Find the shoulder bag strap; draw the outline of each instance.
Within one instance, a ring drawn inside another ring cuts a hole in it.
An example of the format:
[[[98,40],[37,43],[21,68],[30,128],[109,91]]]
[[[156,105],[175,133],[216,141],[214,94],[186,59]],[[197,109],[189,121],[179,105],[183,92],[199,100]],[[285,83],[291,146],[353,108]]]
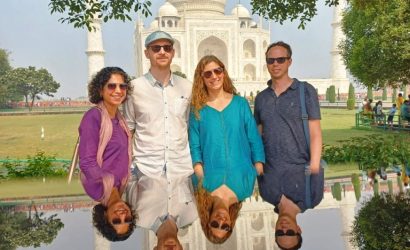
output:
[[[308,120],[308,116],[306,108],[305,95],[305,87],[304,82],[300,82],[299,88],[300,92],[300,98],[302,117],[303,128],[306,141],[306,144],[309,155],[310,155],[310,137]],[[311,177],[310,166],[306,164],[305,169],[305,204],[307,209],[311,208],[312,207],[311,196]]]

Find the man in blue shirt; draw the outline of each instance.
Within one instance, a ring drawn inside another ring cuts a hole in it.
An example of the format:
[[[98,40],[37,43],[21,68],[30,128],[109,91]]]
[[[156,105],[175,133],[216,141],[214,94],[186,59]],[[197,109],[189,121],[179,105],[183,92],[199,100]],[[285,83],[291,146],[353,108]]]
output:
[[[289,77],[288,70],[292,62],[292,52],[290,46],[283,42],[277,42],[270,45],[265,53],[268,70],[271,76],[267,88],[258,94],[255,100],[254,114],[259,131],[262,136],[265,150],[266,160],[263,176],[258,176],[258,181],[260,193],[263,199],[275,206],[275,210],[279,215],[276,225],[275,239],[280,249],[299,249],[302,243],[301,230],[296,221],[296,215],[308,209],[306,203],[305,166],[309,166],[311,173],[311,202],[313,207],[320,203],[323,197],[324,175],[320,163],[322,144],[322,138],[320,124],[320,110],[316,91],[312,85],[305,83],[305,100],[308,117],[310,140],[310,152],[308,148],[303,128],[299,88],[301,83],[297,79]]]

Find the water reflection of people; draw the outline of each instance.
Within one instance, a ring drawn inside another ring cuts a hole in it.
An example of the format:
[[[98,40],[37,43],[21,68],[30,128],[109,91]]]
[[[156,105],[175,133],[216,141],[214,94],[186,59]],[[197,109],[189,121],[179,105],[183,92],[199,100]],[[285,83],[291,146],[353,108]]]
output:
[[[220,244],[226,241],[232,233],[243,200],[252,195],[257,173],[262,174],[265,159],[262,142],[248,103],[245,98],[236,95],[236,91],[223,63],[217,57],[210,55],[202,58],[195,69],[192,99],[192,109],[190,117],[189,136],[192,160],[196,176],[200,179],[196,194],[198,210],[201,221],[201,225],[206,237],[212,242]]]
[[[118,108],[130,92],[129,77],[120,67],[106,67],[101,70],[93,77],[88,86],[89,102],[97,105],[84,114],[79,129],[80,140],[79,149],[79,163],[81,171],[81,181],[86,192],[91,198],[99,202],[93,209],[93,224],[106,239],[113,241],[119,241],[127,239],[133,231],[135,226],[133,213],[128,205],[121,199],[121,195],[128,181],[130,169],[131,149],[130,140],[131,136],[129,132],[125,121]]]
[[[130,83],[134,86],[134,92],[124,104],[125,117],[134,136],[133,159],[134,171],[133,178],[127,187],[127,199],[138,214],[137,225],[156,233],[158,241],[157,249],[181,248],[176,234],[178,229],[189,225],[197,218],[197,214],[190,177],[193,173],[188,142],[188,126],[189,102],[191,94],[192,85],[188,80],[171,73],[171,65],[175,52],[173,46],[174,40],[168,33],[161,31],[156,31],[147,36],[145,43],[145,56],[150,62],[150,71]]]
[[[254,114],[263,139],[266,156],[266,163],[263,176],[258,177],[259,190],[263,199],[275,206],[275,211],[279,213],[276,228],[275,236],[278,246],[283,249],[299,249],[302,243],[301,230],[296,221],[296,215],[308,209],[308,203],[305,182],[305,167],[308,166],[312,174],[310,178],[311,186],[310,200],[311,204],[310,208],[319,204],[323,197],[324,181],[323,170],[320,166],[320,161],[322,145],[322,138],[320,124],[320,110],[316,90],[311,84],[304,83],[304,95],[308,117],[308,131],[310,135],[310,142],[309,146],[305,135],[302,120],[300,83],[297,79],[289,78],[288,70],[292,62],[292,52],[290,46],[282,41],[270,45],[266,52],[266,62],[271,78],[268,82],[268,87],[257,95],[255,102]]]

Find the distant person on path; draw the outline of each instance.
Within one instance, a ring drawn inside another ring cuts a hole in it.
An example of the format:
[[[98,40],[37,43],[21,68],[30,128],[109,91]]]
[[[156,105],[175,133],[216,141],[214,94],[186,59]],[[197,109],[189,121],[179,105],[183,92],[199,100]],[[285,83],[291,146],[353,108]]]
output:
[[[127,239],[135,228],[134,217],[129,205],[122,200],[121,196],[129,179],[131,159],[131,136],[125,121],[118,108],[131,92],[128,75],[119,67],[107,67],[100,70],[93,78],[88,85],[89,102],[97,105],[84,114],[79,129],[80,142],[79,147],[79,163],[81,171],[81,182],[87,194],[93,199],[99,202],[93,209],[93,224],[104,237],[111,241],[119,241]]]
[[[281,249],[299,249],[302,244],[302,230],[298,225],[296,219],[297,214],[304,212],[310,203],[312,208],[319,204],[323,197],[324,183],[324,172],[320,164],[322,145],[322,137],[320,123],[321,116],[317,94],[315,89],[311,84],[301,82],[295,78],[289,77],[288,70],[292,63],[292,51],[290,45],[280,41],[269,45],[266,51],[266,62],[271,78],[268,82],[268,87],[257,95],[255,101],[254,115],[263,139],[266,157],[266,163],[263,176],[258,176],[259,191],[263,199],[275,206],[275,212],[280,213],[275,228],[276,242]],[[301,105],[301,96],[300,87],[304,83],[304,95],[308,118],[308,131],[310,135],[310,145],[309,150],[303,127]],[[310,202],[306,198],[305,168],[309,169],[312,174],[309,179],[311,183]]]
[[[375,112],[376,122],[378,125],[382,125],[384,122],[384,116],[382,102],[380,99],[376,104],[375,108]]]
[[[200,180],[196,194],[198,210],[202,228],[206,237],[213,243],[221,244],[229,238],[232,232],[241,207],[241,202],[252,195],[257,174],[263,174],[263,164],[265,160],[263,145],[253,116],[247,100],[237,94],[234,86],[223,63],[216,57],[212,55],[202,57],[195,69],[189,128],[189,139],[193,166],[196,175]]]
[[[191,158],[189,149],[188,136],[189,105],[191,97],[192,83],[187,80],[172,73],[170,68],[175,52],[173,46],[174,40],[168,33],[161,31],[156,31],[147,36],[145,43],[145,56],[150,62],[150,69],[147,73],[131,82],[134,89],[133,94],[126,101],[124,107],[125,118],[133,136],[133,160],[134,172],[133,179],[127,187],[127,199],[136,211],[138,218],[136,222],[138,226],[151,230],[156,233],[158,240],[158,249],[170,248],[181,249],[176,233],[179,228],[189,225],[197,218],[197,211],[194,199],[191,178],[193,171]]]
[[[397,110],[396,105],[397,104],[393,104],[389,111],[388,119],[387,120],[389,127],[393,128],[391,127],[393,127],[393,122],[394,116]]]
[[[402,93],[399,93],[397,98],[396,100],[396,104],[398,112],[398,115],[402,114],[401,113],[401,106],[403,105],[404,101],[404,99]]]

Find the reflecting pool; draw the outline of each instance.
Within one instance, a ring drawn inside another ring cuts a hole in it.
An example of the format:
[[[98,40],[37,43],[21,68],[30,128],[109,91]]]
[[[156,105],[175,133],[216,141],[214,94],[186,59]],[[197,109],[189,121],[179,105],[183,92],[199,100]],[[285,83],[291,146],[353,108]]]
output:
[[[40,218],[47,222],[50,218],[61,221],[64,227],[55,229],[56,235],[50,244],[41,244],[39,248],[29,247],[19,247],[16,249],[94,249],[103,250],[108,249],[129,249],[138,250],[153,249],[157,240],[154,234],[138,228],[129,239],[123,242],[113,243],[107,241],[96,233],[91,223],[91,209],[94,203],[86,197],[71,197],[36,201],[32,203],[28,201],[8,209],[9,213],[13,213],[12,217],[19,213],[32,218],[36,211]],[[185,250],[224,249],[253,250],[278,249],[274,242],[274,228],[277,217],[271,205],[253,197],[245,201],[233,233],[229,240],[222,245],[213,245],[204,237],[198,220],[188,228],[179,230],[179,238]],[[348,243],[348,232],[353,219],[356,202],[353,191],[348,191],[343,193],[342,201],[336,201],[330,192],[325,192],[325,198],[317,208],[306,212],[298,216],[298,221],[302,229],[303,245],[301,249],[310,250],[337,250],[352,249]],[[37,234],[31,232],[32,236]],[[3,213],[7,210],[2,209]],[[1,207],[4,208],[4,202]]]

